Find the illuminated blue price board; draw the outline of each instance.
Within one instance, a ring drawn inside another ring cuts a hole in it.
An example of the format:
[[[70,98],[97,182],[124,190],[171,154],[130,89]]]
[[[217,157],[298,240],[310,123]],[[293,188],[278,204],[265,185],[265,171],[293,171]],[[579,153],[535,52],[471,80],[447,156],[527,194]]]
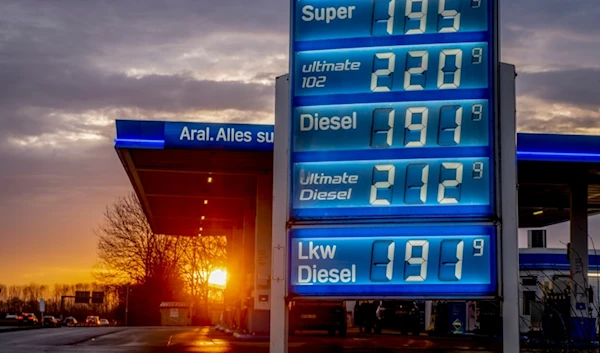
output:
[[[295,91],[296,96],[359,93],[397,92],[433,90],[482,89],[488,88],[488,61],[487,44],[482,42],[471,43],[363,48],[299,52],[296,56]]]
[[[293,120],[293,148],[293,152],[320,151],[348,151],[377,149],[379,154],[388,149],[413,149],[415,153],[424,148],[451,147],[488,147],[490,142],[489,135],[489,105],[487,100],[463,100],[459,101],[432,101],[391,103],[306,106],[295,108]]]
[[[497,173],[497,83],[498,51],[497,0],[292,0],[290,47],[290,131],[289,250],[289,293],[294,296],[323,297],[493,297],[497,292],[497,275],[496,222]],[[320,228],[305,226],[316,220]],[[393,221],[407,226],[390,226]]]
[[[290,91],[291,108],[290,175],[290,220],[349,220],[400,217],[414,220],[458,217],[492,220],[495,216],[496,192],[496,134],[498,45],[497,40],[497,0],[293,0],[292,4],[290,48]],[[350,175],[353,183],[320,182]]]
[[[322,295],[347,297],[384,296],[406,297],[427,296],[442,297],[453,296],[492,296],[497,288],[495,227],[451,224],[439,226],[312,228],[290,230],[289,293],[293,296],[318,296]]]
[[[340,217],[359,217],[397,215],[436,215],[441,217],[448,214],[454,216],[477,216],[489,212],[491,192],[490,183],[489,160],[485,158],[446,158],[442,159],[423,159],[296,163],[293,173],[293,182],[296,186],[292,195],[294,208],[299,217],[317,217],[321,216]]]
[[[488,29],[489,0],[483,0],[334,0],[299,0],[294,2],[296,10],[293,20],[295,24],[295,41],[311,41],[352,38],[423,35],[445,33],[461,33],[484,32]]]

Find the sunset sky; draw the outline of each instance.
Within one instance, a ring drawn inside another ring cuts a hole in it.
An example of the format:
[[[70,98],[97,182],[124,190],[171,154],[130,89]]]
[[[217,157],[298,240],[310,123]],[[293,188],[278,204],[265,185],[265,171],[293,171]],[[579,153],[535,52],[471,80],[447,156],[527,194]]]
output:
[[[0,7],[0,284],[67,283],[90,281],[90,270],[96,259],[96,238],[93,232],[101,220],[103,209],[117,197],[125,195],[131,188],[113,147],[115,118],[268,123],[273,123],[274,77],[287,72],[288,34],[288,0],[188,0],[54,1],[2,0]],[[502,60],[517,65],[518,74],[518,122],[520,131],[600,134],[600,7],[597,0],[500,0],[502,12]],[[551,236],[562,232],[563,226],[550,232]]]

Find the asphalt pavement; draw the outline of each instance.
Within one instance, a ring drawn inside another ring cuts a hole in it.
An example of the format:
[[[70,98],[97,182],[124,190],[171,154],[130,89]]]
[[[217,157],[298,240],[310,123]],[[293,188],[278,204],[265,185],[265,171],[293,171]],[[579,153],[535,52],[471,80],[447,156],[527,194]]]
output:
[[[84,327],[65,327],[13,332],[0,333],[0,353],[142,353],[220,353],[224,352],[269,353],[269,341],[246,341],[237,339],[230,335],[208,327],[100,327],[96,328]],[[340,353],[344,352],[361,353],[365,352],[390,353],[416,352],[447,353],[463,353],[471,351],[482,353],[501,352],[498,345],[485,340],[461,339],[443,339],[424,336],[417,337],[388,334],[380,335],[369,335],[350,331],[348,337],[330,337],[325,333],[300,333],[289,338],[289,353]]]

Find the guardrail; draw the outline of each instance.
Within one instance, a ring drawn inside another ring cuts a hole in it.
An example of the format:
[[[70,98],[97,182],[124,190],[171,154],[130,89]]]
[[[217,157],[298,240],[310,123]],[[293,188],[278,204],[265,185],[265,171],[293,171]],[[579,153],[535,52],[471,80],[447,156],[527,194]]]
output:
[[[43,327],[40,325],[30,325],[12,326],[8,326],[4,325],[6,326],[0,326],[0,333],[29,330],[36,329],[40,329]]]
[[[23,324],[20,320],[6,319],[0,319],[0,327],[5,326],[21,326],[23,327],[34,326],[36,325],[29,324]],[[40,325],[39,322],[37,325]]]

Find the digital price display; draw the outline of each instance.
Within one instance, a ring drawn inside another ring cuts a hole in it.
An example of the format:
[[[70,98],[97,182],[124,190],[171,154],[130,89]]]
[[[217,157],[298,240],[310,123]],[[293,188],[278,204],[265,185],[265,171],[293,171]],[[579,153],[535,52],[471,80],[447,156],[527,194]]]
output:
[[[350,219],[418,216],[424,218],[455,217],[493,217],[495,210],[495,133],[496,105],[495,72],[497,65],[495,13],[497,5],[494,0],[292,0],[292,27],[290,64],[291,112],[291,164],[290,217],[297,220]],[[344,175],[352,175],[355,184],[318,182]],[[323,175],[323,179],[307,179],[305,175]]]
[[[384,92],[398,92],[432,90],[483,89],[488,87],[487,43],[463,43],[456,44],[424,45],[312,51],[301,52],[296,55],[295,90],[297,96],[313,95]]]
[[[424,148],[449,147],[487,147],[489,143],[489,106],[487,100],[464,100],[460,101],[432,101],[368,104],[325,105],[321,106],[306,106],[295,109],[293,130],[294,152],[315,151],[344,151],[369,150],[377,149],[379,154],[391,149],[412,149],[415,153]]]
[[[498,47],[497,0],[291,0],[290,71],[289,210],[289,293],[296,296],[319,297],[492,297],[497,293],[496,238],[497,171]],[[306,226],[318,222],[319,228]]]
[[[347,38],[360,38],[422,35],[444,33],[456,33],[485,32],[488,28],[488,21],[489,5],[487,0],[338,0],[296,0],[295,5],[296,10],[293,20],[295,24],[295,41],[314,41]]]
[[[443,297],[448,296],[493,295],[497,289],[495,227],[451,224],[442,226],[316,228],[295,229],[290,231],[289,293],[298,296],[317,296],[321,295],[351,297],[356,296],[389,296],[402,297],[428,296]]]
[[[441,216],[451,212],[455,216],[462,214],[472,216],[484,214],[488,211],[490,195],[489,160],[485,158],[453,158],[451,159],[422,159],[334,162],[315,162],[299,163],[295,165],[293,181],[296,186],[293,196],[293,205],[300,217],[337,216],[343,217],[349,215],[354,216],[409,215],[436,214]]]

